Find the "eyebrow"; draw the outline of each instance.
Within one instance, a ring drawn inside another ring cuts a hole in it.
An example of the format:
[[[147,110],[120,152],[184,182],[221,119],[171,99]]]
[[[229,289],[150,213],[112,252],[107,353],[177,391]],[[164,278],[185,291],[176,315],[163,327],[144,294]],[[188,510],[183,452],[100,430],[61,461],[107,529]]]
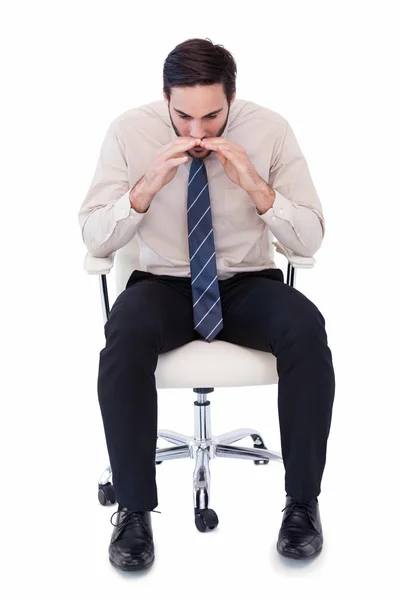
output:
[[[217,114],[223,110],[223,106],[222,108],[216,110],[203,116],[202,118],[205,118],[212,115]],[[184,116],[186,116],[192,118],[194,118],[189,115],[188,115],[182,111],[174,108],[175,112]]]

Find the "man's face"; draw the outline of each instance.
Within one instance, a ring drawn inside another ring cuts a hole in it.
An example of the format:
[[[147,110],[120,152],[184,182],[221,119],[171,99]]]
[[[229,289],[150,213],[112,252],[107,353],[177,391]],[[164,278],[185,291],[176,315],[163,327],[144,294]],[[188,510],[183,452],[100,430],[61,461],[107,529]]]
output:
[[[210,137],[220,137],[226,126],[230,109],[222,84],[215,84],[207,86],[179,87],[171,88],[171,97],[168,105],[172,126],[177,136],[189,137],[202,139]],[[200,150],[192,149],[186,152],[191,158],[206,158],[212,151],[201,148]],[[164,93],[164,99],[168,102],[168,97]],[[232,101],[236,98],[234,94]]]

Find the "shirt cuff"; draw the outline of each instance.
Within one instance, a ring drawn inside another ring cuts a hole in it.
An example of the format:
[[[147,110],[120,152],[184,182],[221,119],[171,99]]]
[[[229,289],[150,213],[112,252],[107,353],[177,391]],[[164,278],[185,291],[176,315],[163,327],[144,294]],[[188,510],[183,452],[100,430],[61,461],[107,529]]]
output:
[[[274,224],[278,218],[285,220],[289,222],[293,225],[293,207],[291,202],[281,194],[278,191],[274,190],[276,195],[274,203],[271,208],[264,213],[265,214],[260,214],[257,209],[257,213],[261,219],[269,225]]]
[[[130,193],[129,189],[114,205],[114,213],[116,222],[129,217],[129,219],[137,224],[142,220],[146,213],[139,213],[134,210],[131,206],[130,199],[129,200]]]

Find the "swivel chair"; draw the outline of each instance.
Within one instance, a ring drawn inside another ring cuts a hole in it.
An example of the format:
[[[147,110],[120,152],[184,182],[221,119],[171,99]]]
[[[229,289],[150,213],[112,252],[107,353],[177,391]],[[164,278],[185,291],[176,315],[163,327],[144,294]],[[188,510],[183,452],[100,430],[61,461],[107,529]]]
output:
[[[209,507],[210,491],[210,460],[217,457],[244,459],[251,460],[257,465],[266,465],[271,460],[282,462],[282,455],[267,448],[261,435],[257,430],[248,428],[239,429],[216,436],[212,435],[209,394],[217,387],[238,387],[276,384],[278,380],[275,357],[271,354],[218,340],[209,343],[204,340],[195,340],[176,349],[160,355],[155,374],[157,389],[192,388],[197,397],[194,403],[194,435],[190,436],[166,429],[158,430],[157,437],[171,443],[170,447],[156,449],[156,465],[168,460],[190,457],[195,460],[193,479],[193,494],[195,525],[201,533],[217,528],[219,516]],[[115,265],[116,297],[123,291],[132,272],[140,268],[138,241],[134,237],[127,245],[105,258],[97,258],[87,254],[83,265],[87,272],[99,276],[104,324],[108,319],[110,310],[106,276]],[[288,260],[286,284],[295,287],[296,268],[312,268],[315,263],[315,258],[298,256],[278,242],[274,241],[275,250]],[[98,498],[101,505],[113,504],[117,501],[112,483],[111,467],[107,467],[98,481]],[[253,448],[232,444],[247,437],[252,438]]]

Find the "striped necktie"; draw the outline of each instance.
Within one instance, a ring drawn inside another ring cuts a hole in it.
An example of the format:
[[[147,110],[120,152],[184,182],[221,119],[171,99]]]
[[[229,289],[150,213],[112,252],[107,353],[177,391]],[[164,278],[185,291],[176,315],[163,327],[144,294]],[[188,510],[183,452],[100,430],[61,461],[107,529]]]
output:
[[[193,158],[190,170],[188,184],[187,212],[188,218],[188,234],[194,321],[194,328],[206,341],[211,342],[223,327],[222,312],[217,272],[212,219],[206,167],[201,159]]]

